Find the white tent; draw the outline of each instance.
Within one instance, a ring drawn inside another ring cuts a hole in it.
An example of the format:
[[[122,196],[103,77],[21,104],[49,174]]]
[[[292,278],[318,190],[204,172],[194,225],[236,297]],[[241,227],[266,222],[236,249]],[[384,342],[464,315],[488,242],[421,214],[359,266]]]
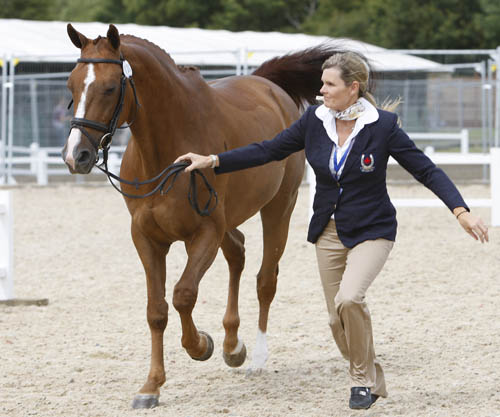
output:
[[[343,45],[365,54],[370,60],[375,69],[379,71],[442,71],[444,67],[432,61],[409,55],[398,53],[363,42],[300,34],[288,34],[276,32],[232,32],[224,30],[211,30],[192,28],[176,28],[161,26],[142,26],[134,24],[116,24],[119,32],[147,39],[167,51],[178,64],[240,66],[258,66],[267,59],[290,52],[314,46],[329,41],[341,41]],[[70,41],[66,31],[67,22],[0,19],[0,59],[17,58],[23,61],[41,62],[46,61],[74,61],[79,55],[79,51]],[[100,23],[84,23],[72,22],[74,27],[89,38],[106,35],[108,24]]]

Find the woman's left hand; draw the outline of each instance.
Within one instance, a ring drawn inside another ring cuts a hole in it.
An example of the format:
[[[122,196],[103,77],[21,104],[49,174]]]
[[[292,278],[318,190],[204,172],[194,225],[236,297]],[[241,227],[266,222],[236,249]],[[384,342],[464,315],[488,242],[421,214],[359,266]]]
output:
[[[459,215],[458,220],[460,224],[465,230],[469,234],[476,240],[480,240],[482,244],[489,241],[488,229],[481,218],[475,216],[469,212],[464,212],[463,214]]]

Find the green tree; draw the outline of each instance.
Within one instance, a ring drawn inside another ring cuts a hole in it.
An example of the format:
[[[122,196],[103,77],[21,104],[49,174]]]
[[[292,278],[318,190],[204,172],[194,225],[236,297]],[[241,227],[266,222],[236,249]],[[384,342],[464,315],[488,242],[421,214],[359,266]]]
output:
[[[389,48],[447,49],[464,49],[495,48],[500,42],[500,0],[351,0],[347,2],[343,0],[83,0],[0,0],[0,18],[77,21],[99,21],[107,23],[123,23],[130,22],[146,25],[164,25],[178,27],[196,27],[213,29],[298,32],[356,39]]]
[[[86,0],[85,2],[78,0],[55,0],[53,3],[53,19],[56,20],[72,22],[82,22],[95,21],[94,16],[96,9],[100,8],[100,0]]]
[[[131,17],[127,14],[127,10],[124,4],[124,0],[87,0],[83,2],[80,0],[52,0],[52,20],[58,20],[76,22],[81,22],[98,21],[106,23],[124,23],[132,21]]]
[[[108,23],[125,23],[129,22],[134,21],[133,16],[130,14],[125,6],[124,0],[100,0],[98,6],[94,12],[94,16],[93,20]]]
[[[320,0],[316,13],[310,14],[305,20],[301,26],[301,30],[307,33],[319,35],[325,35],[340,38],[344,37],[361,40],[366,40],[368,37],[368,32],[371,22],[375,17],[373,13],[368,11],[370,7],[370,0],[352,0],[348,2],[341,0]]]
[[[222,9],[214,15],[209,26],[213,28],[221,28],[236,31],[248,30],[261,31],[275,31],[296,32],[300,30],[304,21],[315,13],[318,5],[318,0],[221,0]]]
[[[348,37],[361,40],[389,48],[456,49],[481,48],[484,40],[483,31],[476,16],[484,14],[479,0],[418,0],[354,0],[348,3],[340,0],[322,0],[317,14],[303,24],[303,29],[310,33],[330,35],[336,37]]]
[[[482,12],[476,15],[476,19],[477,25],[483,29],[484,39],[484,48],[497,48],[500,44],[500,2],[497,0],[480,0]]]
[[[126,15],[131,17],[134,23],[149,25],[163,25],[177,27],[207,27],[212,16],[220,10],[220,0],[122,0],[126,9]]]
[[[459,49],[480,48],[483,38],[481,29],[477,24],[474,17],[477,13],[481,13],[481,7],[478,0],[469,0],[465,2],[461,0],[421,0],[417,3],[411,0],[372,0],[375,12],[379,11],[386,18],[377,20],[370,27],[369,35],[381,45],[390,48]]]
[[[0,0],[0,18],[11,18],[33,20],[50,20],[52,15],[51,12],[51,0]]]

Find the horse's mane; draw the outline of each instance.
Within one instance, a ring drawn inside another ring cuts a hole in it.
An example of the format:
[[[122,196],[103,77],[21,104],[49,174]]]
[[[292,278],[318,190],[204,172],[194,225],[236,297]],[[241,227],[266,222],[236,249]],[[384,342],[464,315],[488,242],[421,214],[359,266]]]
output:
[[[182,72],[191,71],[199,71],[198,67],[190,66],[178,66],[175,62],[167,52],[162,48],[149,40],[132,35],[128,34],[121,34],[119,38],[127,44],[127,41],[133,44],[138,44],[145,47],[146,49],[156,51],[155,56],[160,60],[165,59],[170,64]]]

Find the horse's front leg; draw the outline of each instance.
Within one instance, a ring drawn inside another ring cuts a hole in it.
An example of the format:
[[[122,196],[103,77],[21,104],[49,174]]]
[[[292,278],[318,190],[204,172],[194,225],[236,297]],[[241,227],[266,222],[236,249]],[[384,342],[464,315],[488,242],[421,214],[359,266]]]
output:
[[[134,408],[152,408],[157,406],[159,402],[160,387],[163,385],[166,379],[165,374],[163,352],[163,339],[164,331],[167,325],[168,317],[168,305],[165,299],[165,288],[166,270],[165,257],[168,252],[170,245],[159,245],[153,242],[141,233],[139,229],[132,224],[132,237],[137,250],[145,270],[147,283],[147,320],[150,328],[151,338],[151,357],[150,370],[146,382],[135,397],[132,406]]]
[[[199,284],[201,279],[206,271],[210,266],[215,258],[222,238],[222,232],[218,233],[214,223],[208,222],[205,224],[201,225],[189,241],[185,242],[188,258],[186,266],[181,277],[174,287],[173,304],[180,315],[182,330],[182,345],[189,355],[196,360],[206,360],[213,354],[213,340],[207,333],[198,331],[192,319],[192,314],[197,298]]]
[[[223,321],[225,331],[225,335],[223,347],[223,357],[227,365],[234,367],[238,367],[242,365],[246,358],[246,348],[244,343],[238,336],[238,330],[240,322],[238,306],[240,277],[244,267],[245,261],[244,235],[237,229],[232,230],[225,233],[221,248],[229,266],[229,285],[227,306]]]

